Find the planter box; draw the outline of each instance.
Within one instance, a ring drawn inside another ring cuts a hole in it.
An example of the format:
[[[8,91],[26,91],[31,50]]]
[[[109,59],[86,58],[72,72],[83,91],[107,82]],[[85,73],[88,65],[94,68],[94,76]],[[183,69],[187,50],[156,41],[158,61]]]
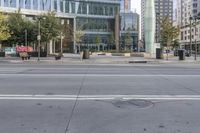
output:
[[[124,53],[112,53],[112,56],[124,56]]]
[[[32,57],[38,57],[38,52],[28,52],[28,54]],[[40,57],[47,57],[47,52],[40,52]]]
[[[61,60],[61,56],[60,55],[56,55],[58,56],[55,56],[55,60]]]
[[[144,53],[131,53],[131,57],[144,57]]]
[[[112,53],[106,53],[106,56],[112,56]]]
[[[130,57],[132,55],[129,53],[124,53],[125,58],[126,57]]]

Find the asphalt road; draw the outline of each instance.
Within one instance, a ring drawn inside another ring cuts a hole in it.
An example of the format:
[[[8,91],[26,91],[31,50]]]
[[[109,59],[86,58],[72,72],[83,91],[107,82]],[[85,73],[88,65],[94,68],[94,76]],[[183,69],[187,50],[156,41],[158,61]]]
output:
[[[200,79],[200,64],[109,64],[106,65],[102,64],[47,64],[23,64],[1,63],[0,66],[0,132],[5,133],[199,133],[200,129],[200,89],[199,85]]]

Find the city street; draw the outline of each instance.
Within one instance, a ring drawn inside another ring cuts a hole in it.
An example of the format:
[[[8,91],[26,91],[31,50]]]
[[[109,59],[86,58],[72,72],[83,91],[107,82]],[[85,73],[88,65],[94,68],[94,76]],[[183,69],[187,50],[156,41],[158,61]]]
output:
[[[196,63],[156,64],[97,64],[93,63],[85,64],[75,64],[65,63],[61,64],[35,63],[0,63],[0,129],[2,133],[199,133],[200,129],[200,89],[199,85],[200,79],[200,64]]]

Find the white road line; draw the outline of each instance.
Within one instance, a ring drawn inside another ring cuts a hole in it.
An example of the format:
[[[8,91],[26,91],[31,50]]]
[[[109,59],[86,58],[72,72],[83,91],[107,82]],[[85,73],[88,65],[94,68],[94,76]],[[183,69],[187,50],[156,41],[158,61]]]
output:
[[[78,100],[195,100],[200,101],[200,95],[80,95],[78,98]],[[76,100],[77,96],[75,95],[0,95],[0,100],[73,100],[71,101]]]
[[[165,74],[151,75],[147,75],[145,74],[146,75],[139,74],[141,75],[136,74],[138,75],[130,74],[87,74],[87,77],[200,77],[200,75],[171,75]],[[73,77],[78,77],[86,75],[84,74],[13,74],[9,73],[11,74],[0,74],[0,76],[21,76],[26,77],[24,76],[29,77],[27,76],[31,77],[35,77],[36,75],[36,77],[41,76],[39,77],[44,77],[49,76],[47,77],[54,76],[64,77],[68,76]]]

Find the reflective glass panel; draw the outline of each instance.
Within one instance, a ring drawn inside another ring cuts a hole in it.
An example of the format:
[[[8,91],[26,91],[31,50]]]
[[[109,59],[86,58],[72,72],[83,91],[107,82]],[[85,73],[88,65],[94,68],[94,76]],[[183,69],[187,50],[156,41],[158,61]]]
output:
[[[16,7],[16,0],[10,0],[10,7]]]
[[[33,0],[33,9],[36,10],[38,9],[38,0]]]
[[[25,0],[25,8],[27,9],[31,9],[31,0]]]

